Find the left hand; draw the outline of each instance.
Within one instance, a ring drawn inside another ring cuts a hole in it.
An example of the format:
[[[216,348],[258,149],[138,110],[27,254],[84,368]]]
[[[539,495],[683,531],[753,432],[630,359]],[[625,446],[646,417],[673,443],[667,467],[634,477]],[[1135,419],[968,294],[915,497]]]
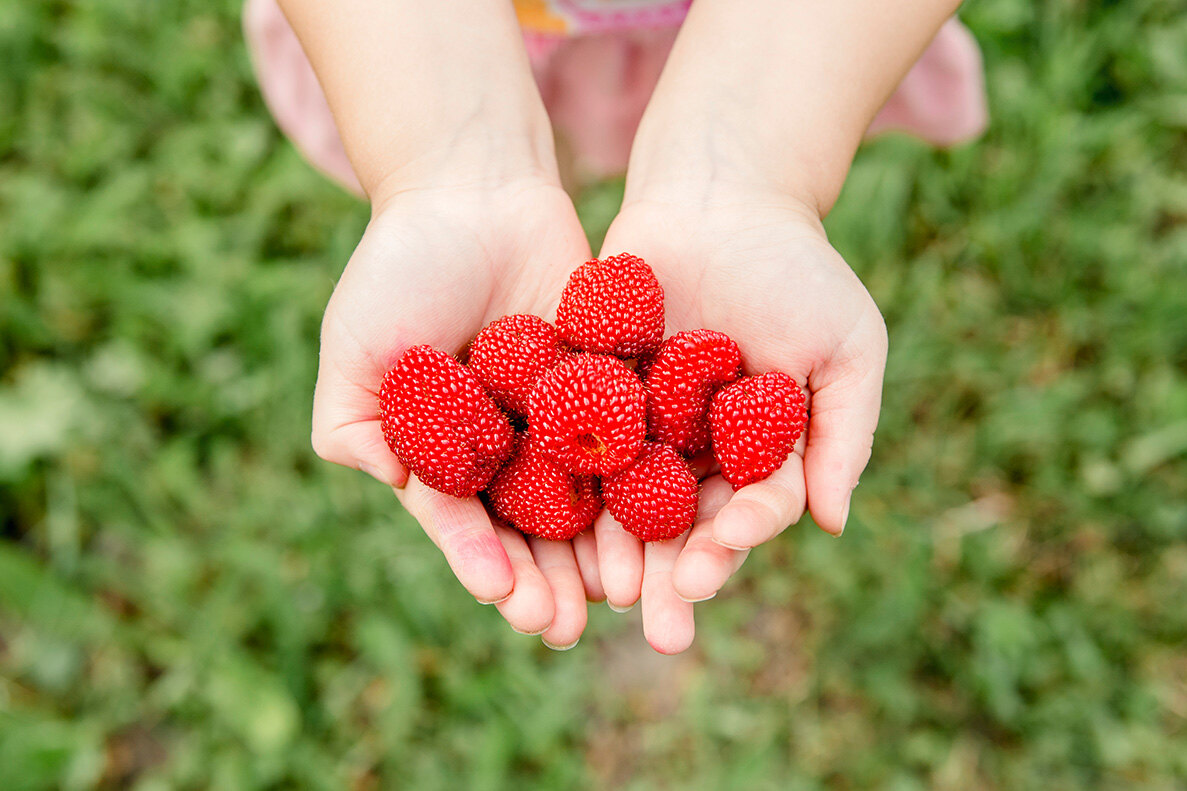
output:
[[[704,479],[697,522],[690,532],[672,541],[642,545],[605,513],[595,523],[603,588],[610,603],[623,608],[642,598],[645,637],[658,652],[677,653],[691,645],[694,631],[692,603],[712,597],[743,562],[750,549],[768,541],[799,520],[807,507],[820,528],[839,537],[848,516],[851,494],[869,458],[878,417],[887,349],[886,325],[865,287],[827,240],[818,215],[807,205],[790,197],[757,190],[715,187],[693,198],[630,196],[607,234],[601,256],[625,252],[642,256],[652,267],[665,290],[668,333],[703,327],[727,333],[741,347],[746,375],[779,370],[797,379],[809,399],[810,418],[807,430],[784,465],[768,478],[735,491],[718,473]],[[643,575],[631,577],[609,573],[613,567],[639,567],[638,558],[643,557]]]

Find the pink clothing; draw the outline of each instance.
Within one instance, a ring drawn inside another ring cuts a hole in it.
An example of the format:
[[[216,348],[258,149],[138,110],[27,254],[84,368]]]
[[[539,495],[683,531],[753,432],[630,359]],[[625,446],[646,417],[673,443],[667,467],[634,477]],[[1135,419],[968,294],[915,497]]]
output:
[[[649,0],[520,0],[516,3],[535,77],[557,133],[573,152],[575,171],[584,178],[593,179],[624,172],[634,134],[690,3]],[[262,94],[279,127],[315,167],[357,194],[362,191],[350,166],[321,88],[300,44],[274,0],[247,0],[244,15],[245,31]],[[906,131],[941,147],[977,138],[988,121],[980,51],[970,33],[955,18],[947,22],[871,124],[869,135],[892,130]]]
[[[557,35],[572,37],[633,29],[675,27],[681,25],[689,10],[692,0],[514,0],[514,6],[521,25],[526,32]]]

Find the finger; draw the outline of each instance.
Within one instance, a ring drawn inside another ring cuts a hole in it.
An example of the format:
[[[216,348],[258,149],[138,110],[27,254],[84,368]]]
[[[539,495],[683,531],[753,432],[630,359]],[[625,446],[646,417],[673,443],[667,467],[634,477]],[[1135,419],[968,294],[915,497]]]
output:
[[[625,531],[606,509],[599,515],[594,524],[594,528],[601,583],[609,606],[619,612],[627,611],[639,600],[644,570],[644,554],[643,545],[636,537]]]
[[[606,595],[602,586],[598,561],[596,540],[592,530],[586,530],[572,539],[572,543],[579,570],[585,590],[587,600],[591,602],[600,602],[606,599]]]
[[[869,460],[880,409],[887,343],[885,327],[879,316],[867,329],[854,333],[853,343],[856,348],[868,350],[858,357],[847,359],[836,368],[827,367],[809,381],[812,397],[804,464],[808,506],[815,521],[824,530],[834,535],[841,535],[848,517],[852,492]]]
[[[665,654],[675,654],[686,650],[691,644],[695,634],[692,604],[678,597],[672,583],[672,569],[686,541],[686,535],[668,541],[645,544],[645,570],[641,593],[644,636],[655,651]]]
[[[803,460],[798,453],[792,452],[781,467],[764,480],[741,487],[720,510],[713,521],[712,539],[729,549],[748,549],[768,541],[801,518],[805,507],[806,495]]]
[[[394,490],[402,503],[442,552],[461,584],[481,603],[501,602],[513,592],[515,580],[511,562],[491,523],[489,516],[478,497],[462,499],[452,497],[429,488],[413,476],[404,490]]]
[[[702,488],[697,521],[690,533],[686,545],[679,555],[673,570],[673,586],[678,596],[688,602],[699,602],[714,597],[723,585],[741,566],[750,550],[739,551],[727,548],[713,540],[713,519],[734,493],[726,480],[719,477],[708,479]]]
[[[568,542],[531,538],[528,543],[536,563],[552,590],[555,610],[553,621],[541,636],[544,643],[554,650],[567,650],[576,645],[586,625],[587,619],[587,606],[584,587],[578,569],[572,545]]]
[[[517,633],[534,635],[543,633],[554,619],[554,602],[551,587],[543,574],[537,566],[524,536],[517,531],[497,524],[494,528],[510,560],[515,578],[514,589],[510,597],[496,605],[498,610]]]

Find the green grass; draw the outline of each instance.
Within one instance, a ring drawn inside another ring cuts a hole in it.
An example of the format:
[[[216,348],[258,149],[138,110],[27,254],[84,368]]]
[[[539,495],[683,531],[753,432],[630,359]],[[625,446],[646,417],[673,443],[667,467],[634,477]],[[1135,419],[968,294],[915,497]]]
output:
[[[879,443],[840,542],[802,524],[756,554],[724,594],[701,607],[695,649],[673,660],[648,653],[637,620],[596,607],[582,645],[561,656],[511,632],[492,609],[475,606],[385,489],[314,458],[307,440],[320,313],[367,213],[308,169],[275,131],[252,84],[233,2],[6,2],[0,12],[0,604],[0,788],[23,789],[539,788],[672,789],[1177,789],[1187,785],[1187,173],[1187,11],[1182,2],[973,2],[964,14],[986,51],[994,126],[982,142],[945,153],[893,136],[862,151],[828,230],[884,309],[892,343]],[[617,196],[612,184],[582,198],[592,237],[603,232]]]

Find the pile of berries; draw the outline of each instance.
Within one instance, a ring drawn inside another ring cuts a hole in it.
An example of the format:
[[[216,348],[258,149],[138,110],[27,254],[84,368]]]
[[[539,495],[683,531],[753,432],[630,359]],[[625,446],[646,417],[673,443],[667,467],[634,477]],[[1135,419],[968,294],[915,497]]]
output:
[[[677,333],[664,341],[663,289],[643,259],[625,254],[584,263],[570,277],[558,307],[556,327],[531,314],[504,316],[485,327],[472,341],[465,366],[451,355],[422,345],[410,348],[384,379],[378,400],[382,427],[389,448],[424,484],[455,497],[470,497],[481,491],[494,515],[525,533],[555,540],[568,540],[590,526],[604,505],[625,529],[645,541],[669,540],[690,529],[697,513],[699,483],[687,460],[711,448],[725,477],[735,489],[767,477],[782,465],[808,422],[803,392],[792,378],[779,372],[743,377],[740,348],[726,334],[705,329]]]

